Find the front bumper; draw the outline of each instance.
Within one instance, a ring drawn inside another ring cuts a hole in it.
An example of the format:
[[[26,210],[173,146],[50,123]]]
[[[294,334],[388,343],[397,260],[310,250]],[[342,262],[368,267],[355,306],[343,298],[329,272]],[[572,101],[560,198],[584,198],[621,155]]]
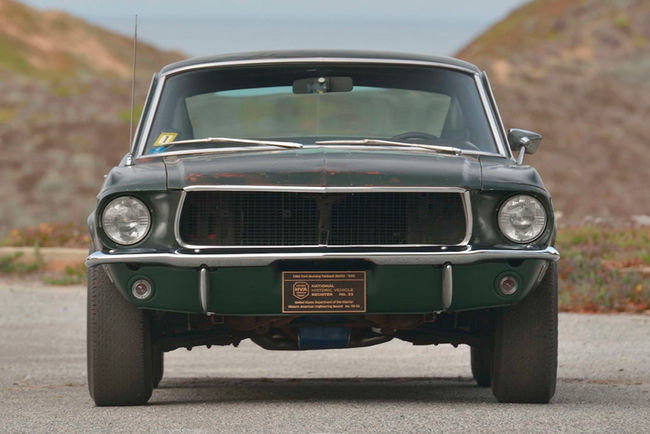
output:
[[[227,254],[220,254],[182,253],[178,252],[166,253],[104,253],[98,250],[89,256],[84,263],[89,267],[102,264],[134,263],[139,264],[156,264],[180,267],[251,267],[268,266],[277,261],[290,260],[364,260],[379,265],[419,265],[468,264],[485,261],[540,259],[548,261],[559,261],[559,252],[552,246],[539,250],[473,250],[469,248],[457,251],[416,252],[412,251],[384,252],[294,252]]]
[[[128,301],[141,308],[191,313],[213,313],[221,315],[282,315],[281,275],[283,271],[294,271],[304,265],[313,271],[330,267],[340,271],[348,266],[361,268],[367,272],[367,314],[381,314],[427,313],[437,311],[455,311],[487,308],[515,303],[525,297],[541,279],[548,263],[559,260],[559,254],[554,247],[538,250],[475,250],[420,252],[328,252],[219,254],[185,253],[111,253],[95,252],[86,259],[86,266],[104,265],[111,279]],[[146,279],[153,283],[154,296],[145,302],[132,297],[130,287],[137,279]],[[515,276],[520,284],[519,292],[510,296],[501,295],[495,288],[498,278],[506,274]]]

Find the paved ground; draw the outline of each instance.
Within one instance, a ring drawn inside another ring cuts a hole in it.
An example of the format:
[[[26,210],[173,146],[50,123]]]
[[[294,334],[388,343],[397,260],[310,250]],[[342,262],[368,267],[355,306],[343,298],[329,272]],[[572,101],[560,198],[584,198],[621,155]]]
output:
[[[305,352],[268,352],[246,341],[238,348],[179,350],[167,354],[165,377],[148,406],[127,408],[95,408],[87,392],[85,360],[85,292],[82,287],[56,288],[28,282],[0,280],[0,432],[179,431],[208,432],[347,432],[506,431],[529,432],[583,431],[650,432],[650,316],[610,315],[561,315],[559,381],[556,396],[550,405],[506,405],[496,403],[488,389],[476,388],[470,378],[468,347],[415,347],[399,341],[364,349]]]

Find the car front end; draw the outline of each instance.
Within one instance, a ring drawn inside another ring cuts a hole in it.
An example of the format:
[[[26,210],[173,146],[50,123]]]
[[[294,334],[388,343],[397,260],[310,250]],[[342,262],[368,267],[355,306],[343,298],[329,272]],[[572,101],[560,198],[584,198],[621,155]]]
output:
[[[93,270],[101,269],[128,304],[146,316],[148,340],[154,359],[166,351],[200,345],[235,345],[248,338],[267,350],[297,350],[348,348],[379,344],[395,338],[418,344],[467,344],[490,359],[478,367],[495,377],[495,347],[503,310],[518,305],[547,280],[559,256],[553,245],[556,230],[551,199],[536,170],[514,159],[485,75],[470,64],[453,60],[325,53],[284,55],[188,62],[166,67],[154,81],[131,155],[109,173],[89,221],[93,247],[86,263]],[[500,379],[494,393],[501,400],[520,401]],[[532,399],[544,401],[552,396],[548,389]]]

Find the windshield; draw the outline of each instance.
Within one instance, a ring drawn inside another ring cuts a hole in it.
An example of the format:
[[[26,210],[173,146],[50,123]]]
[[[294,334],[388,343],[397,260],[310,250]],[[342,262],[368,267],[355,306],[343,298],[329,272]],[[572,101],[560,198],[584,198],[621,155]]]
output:
[[[292,65],[200,70],[181,73],[166,80],[154,121],[146,142],[145,154],[163,152],[175,141],[220,137],[298,142],[307,145],[326,140],[377,139],[457,147],[461,149],[498,152],[473,77],[466,73],[439,68],[374,65],[319,65]],[[227,146],[232,147],[233,143],[218,143],[212,142],[185,143],[183,149]]]

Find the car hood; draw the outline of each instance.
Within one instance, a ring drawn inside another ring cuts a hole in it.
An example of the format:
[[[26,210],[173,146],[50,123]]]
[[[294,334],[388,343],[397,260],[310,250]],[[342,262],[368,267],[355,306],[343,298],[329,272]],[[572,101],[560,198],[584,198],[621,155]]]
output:
[[[164,161],[167,172],[168,188],[173,189],[205,185],[307,186],[322,187],[401,186],[412,187],[417,186],[462,187],[470,189],[481,188],[481,168],[478,159],[472,157],[444,154],[415,150],[347,150],[320,148],[316,149],[241,152],[229,154],[199,154],[166,157]]]

